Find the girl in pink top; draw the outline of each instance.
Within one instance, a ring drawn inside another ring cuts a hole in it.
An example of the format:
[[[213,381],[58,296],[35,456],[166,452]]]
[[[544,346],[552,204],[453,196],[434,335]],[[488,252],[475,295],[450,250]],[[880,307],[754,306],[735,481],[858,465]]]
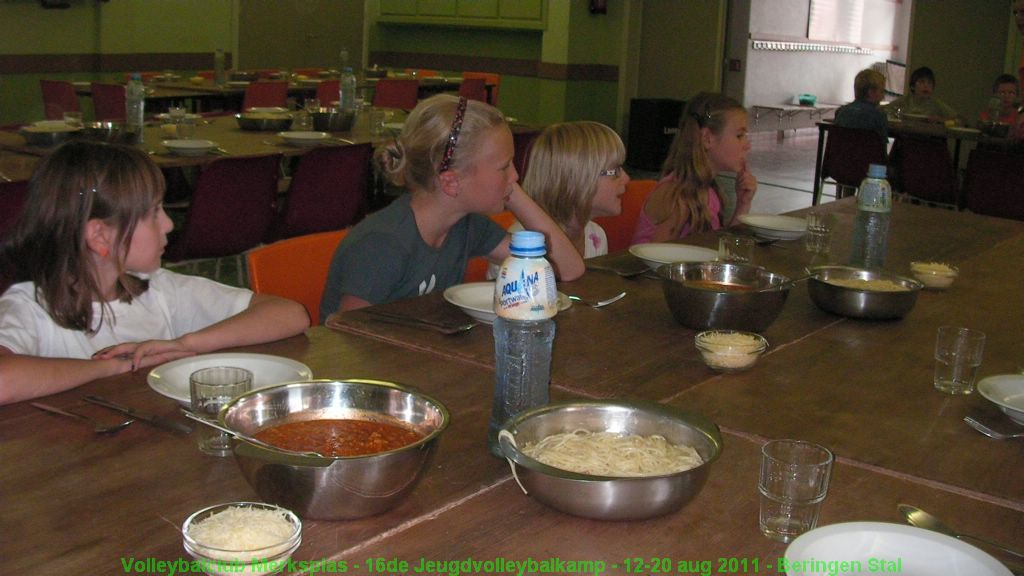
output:
[[[680,121],[680,127],[662,169],[663,177],[647,200],[638,220],[632,243],[663,242],[681,238],[693,232],[719,229],[723,224],[720,220],[722,202],[714,180],[718,173],[724,171],[736,171],[736,206],[732,219],[727,225],[733,225],[739,215],[748,213],[757,185],[756,180],[746,167],[746,155],[749,150],[747,113],[741,104],[732,98],[717,93],[700,93],[690,101]]]

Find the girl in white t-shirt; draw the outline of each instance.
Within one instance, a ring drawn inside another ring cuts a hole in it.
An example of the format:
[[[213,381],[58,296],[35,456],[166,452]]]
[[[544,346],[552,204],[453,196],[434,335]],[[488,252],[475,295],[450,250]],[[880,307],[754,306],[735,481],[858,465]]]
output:
[[[68,143],[54,150],[39,166],[31,181],[29,195],[16,229],[0,251],[0,279],[12,284],[0,297],[0,405],[63,391],[89,381],[212,350],[276,340],[302,332],[310,322],[301,304],[160,269],[161,258],[172,224],[163,209],[164,177],[145,152],[131,147],[83,141]]]

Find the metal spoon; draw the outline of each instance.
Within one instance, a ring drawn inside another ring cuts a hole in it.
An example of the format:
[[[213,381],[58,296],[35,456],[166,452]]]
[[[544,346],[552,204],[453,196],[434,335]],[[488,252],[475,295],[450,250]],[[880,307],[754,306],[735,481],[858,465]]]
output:
[[[1007,547],[992,541],[976,536],[957,532],[950,528],[937,518],[922,510],[913,506],[904,504],[899,504],[897,508],[905,517],[909,524],[917,527],[934,531],[962,540],[965,538],[971,539],[994,547],[1021,558],[1024,558],[1024,553]]]
[[[91,418],[83,415],[68,411],[46,404],[31,401],[31,405],[41,410],[83,421],[93,426],[93,429],[96,434],[113,434],[118,432],[134,422],[134,419],[128,419],[119,423],[111,425],[104,425]]]
[[[607,299],[595,302],[590,301],[575,295],[569,295],[568,299],[584,304],[593,308],[600,308],[618,301],[625,297],[627,293],[622,291],[620,294]]]
[[[188,418],[233,436],[239,439],[265,449],[299,456],[323,458],[329,458],[315,451],[294,451],[278,447],[242,433],[221,426],[215,422],[206,419],[185,408],[181,408],[181,412]]]
[[[993,439],[1001,440],[1024,437],[1024,432],[1006,434],[995,430],[983,423],[975,419],[970,416],[966,416],[963,421],[979,432]]]

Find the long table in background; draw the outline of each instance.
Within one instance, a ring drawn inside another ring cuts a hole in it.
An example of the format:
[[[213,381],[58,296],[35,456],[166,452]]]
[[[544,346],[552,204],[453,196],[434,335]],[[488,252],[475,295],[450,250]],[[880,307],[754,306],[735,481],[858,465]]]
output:
[[[763,332],[771,347],[751,371],[720,375],[705,367],[693,345],[694,331],[675,323],[663,301],[659,279],[627,278],[592,269],[577,281],[559,284],[560,291],[596,299],[626,290],[625,299],[599,310],[577,304],[558,315],[552,377],[553,399],[642,397],[704,414],[722,427],[725,448],[701,494],[679,512],[642,522],[603,522],[578,518],[549,509],[520,492],[505,463],[488,455],[486,433],[493,387],[493,339],[486,325],[455,337],[374,321],[364,312],[343,313],[340,332],[317,326],[305,335],[244,350],[290,357],[309,364],[317,378],[368,377],[415,385],[441,400],[452,412],[452,426],[442,435],[435,458],[411,496],[386,514],[352,521],[308,521],[295,560],[343,560],[354,574],[411,573],[422,559],[433,561],[549,560],[603,562],[607,574],[652,574],[651,561],[707,563],[711,572],[726,572],[721,562],[746,562],[737,572],[775,574],[786,546],[763,537],[758,528],[759,446],[768,438],[791,437],[820,442],[835,451],[837,461],[818,525],[850,521],[903,522],[895,506],[903,502],[927,509],[960,530],[1020,547],[1024,544],[1024,483],[1016,472],[1024,465],[1022,445],[988,439],[960,422],[967,413],[1006,429],[1013,425],[978,394],[953,398],[932,389],[934,329],[941,324],[966,325],[989,334],[980,376],[1014,371],[1021,357],[1020,328],[1024,323],[1024,223],[900,204],[893,211],[888,265],[904,272],[910,260],[944,260],[960,267],[960,276],[948,292],[922,292],[914,309],[901,321],[867,322],[833,316],[815,308],[802,284],[793,289],[779,319]],[[0,456],[7,467],[0,483],[6,506],[0,508],[0,551],[11,574],[40,569],[67,574],[87,565],[94,573],[121,573],[122,558],[173,560],[185,557],[178,528],[189,513],[211,504],[257,498],[232,461],[199,454],[193,438],[172,435],[137,423],[113,437],[95,437],[89,429],[18,404],[0,407]],[[149,389],[141,372],[97,381],[44,400],[57,406],[96,411],[80,400],[89,393],[170,417],[177,405]],[[794,277],[811,262],[799,241],[757,247],[755,263]],[[824,205],[836,214],[835,258],[845,260],[856,206],[849,199]],[[462,313],[436,294],[384,306],[426,316],[459,317]],[[688,237],[687,243],[714,247],[716,233]],[[631,256],[612,254],[604,262]]]

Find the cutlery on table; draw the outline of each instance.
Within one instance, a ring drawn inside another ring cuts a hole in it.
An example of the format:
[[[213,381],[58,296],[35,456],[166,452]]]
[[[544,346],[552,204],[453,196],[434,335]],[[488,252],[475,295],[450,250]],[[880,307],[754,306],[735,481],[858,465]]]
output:
[[[619,266],[587,264],[586,266],[588,269],[612,272],[621,277],[626,278],[630,278],[640,276],[650,271],[650,268],[645,264],[639,261],[634,265]]]
[[[159,428],[173,432],[188,434],[192,433],[192,428],[189,424],[158,416],[146,414],[130,407],[120,405],[98,396],[89,395],[84,398],[85,401],[94,404],[108,408],[122,413],[133,418]]]
[[[964,417],[964,422],[979,432],[993,439],[1001,440],[1024,437],[1024,432],[1012,433],[1004,433],[997,431],[985,424],[969,416]]]
[[[183,415],[192,420],[213,428],[247,442],[265,449],[296,455],[309,457],[328,458],[322,454],[314,451],[295,451],[275,446],[240,432],[221,426],[217,423],[202,417],[183,407],[180,408]]]
[[[594,302],[575,295],[568,295],[568,299],[584,304],[593,308],[601,308],[618,301],[625,297],[628,294],[624,291],[610,298]]]
[[[904,504],[900,504],[896,507],[904,516],[909,524],[921,528],[926,529],[947,535],[962,540],[966,538],[991,546],[1011,554],[1020,558],[1024,558],[1024,553],[989,540],[974,535],[957,532],[934,516],[914,506]]]
[[[128,419],[119,423],[111,425],[105,425],[100,423],[92,418],[79,414],[61,409],[50,405],[37,402],[30,402],[31,405],[41,410],[64,416],[69,417],[85,422],[93,427],[93,431],[97,434],[113,434],[118,432],[134,422],[134,419]]]
[[[430,321],[425,319],[417,318],[393,312],[373,309],[364,309],[363,312],[372,315],[374,319],[382,322],[415,327],[431,329],[446,335],[453,335],[467,332],[476,326],[477,322],[454,323]]]

